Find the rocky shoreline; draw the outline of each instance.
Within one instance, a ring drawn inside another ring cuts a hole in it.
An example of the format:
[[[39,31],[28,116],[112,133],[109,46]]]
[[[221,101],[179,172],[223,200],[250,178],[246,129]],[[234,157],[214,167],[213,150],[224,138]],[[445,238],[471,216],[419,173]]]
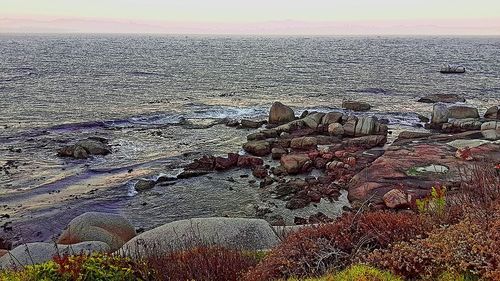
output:
[[[421,120],[426,123],[424,129],[394,133],[384,120],[358,113],[371,109],[369,104],[353,101],[346,101],[341,105],[348,112],[304,112],[299,116],[289,107],[276,101],[272,106],[267,120],[224,120],[225,126],[249,130],[240,151],[227,151],[227,156],[207,154],[200,157],[195,157],[176,174],[131,178],[134,183],[134,192],[149,193],[160,187],[172,186],[184,181],[195,180],[197,184],[203,184],[203,180],[224,177],[228,185],[248,185],[258,190],[261,203],[251,204],[248,217],[259,218],[259,230],[265,225],[282,226],[313,224],[329,222],[342,213],[362,208],[371,210],[386,209],[405,212],[417,199],[427,196],[434,185],[438,182],[451,190],[464,180],[462,171],[472,169],[485,163],[500,162],[500,106],[491,106],[481,118],[477,108],[463,104],[464,98],[452,95],[432,95],[418,101],[433,104],[432,116],[422,116]],[[97,155],[106,155],[113,152],[107,139],[91,136],[58,149],[58,156],[84,160]],[[129,233],[116,244],[116,239],[110,237],[97,239],[91,234],[77,238],[69,238],[63,233],[58,244],[75,244],[91,241],[106,242],[105,252],[116,251],[143,229],[122,221]],[[12,240],[12,227],[11,218],[7,214],[0,219],[3,224],[0,247],[5,251],[21,243]],[[250,219],[241,219],[241,225],[255,223]],[[220,218],[207,224],[211,227],[224,220]],[[78,228],[83,232],[95,233],[86,226]],[[98,227],[110,232],[105,225],[98,221]],[[133,177],[135,170],[130,168],[128,177]],[[276,235],[278,230],[274,228],[271,236]],[[270,248],[272,244],[256,248]],[[125,232],[118,230],[119,237]],[[7,172],[10,167],[1,167]],[[115,217],[112,221],[121,220]]]

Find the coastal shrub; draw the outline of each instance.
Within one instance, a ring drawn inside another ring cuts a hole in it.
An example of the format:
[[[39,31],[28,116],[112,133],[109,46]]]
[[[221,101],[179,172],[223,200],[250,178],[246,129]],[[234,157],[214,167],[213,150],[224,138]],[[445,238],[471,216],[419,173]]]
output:
[[[400,275],[410,279],[422,278],[426,280],[436,280],[441,272],[452,272],[449,274],[458,274],[472,280],[482,277],[486,280],[500,280],[500,218],[496,212],[497,218],[477,223],[473,223],[467,219],[457,224],[434,230],[427,238],[395,243],[387,249],[379,249],[374,251],[366,257],[365,261],[377,267],[387,269]]]
[[[354,265],[344,270],[337,273],[332,274],[328,274],[323,277],[317,278],[311,278],[303,279],[300,281],[404,281],[401,278],[387,271],[382,270],[372,267],[366,265],[358,264],[359,265]],[[287,281],[298,281],[301,279],[296,279],[292,278]]]
[[[55,281],[84,281],[99,280],[122,281],[142,280],[136,273],[136,269],[140,267],[130,259],[116,256],[99,254],[93,254],[91,255],[57,256],[52,260],[42,264],[27,266],[21,270],[17,271],[13,270],[0,273],[0,280],[4,281],[36,281],[40,280]]]
[[[352,213],[345,214],[334,222],[313,227],[305,228],[289,236],[279,245],[271,251],[267,257],[246,275],[246,280],[272,280],[282,278],[296,277],[300,278],[312,276],[321,276],[328,270],[339,270],[348,266],[359,257],[374,249],[387,247],[392,243],[398,241],[405,241],[418,237],[424,237],[429,230],[428,225],[421,222],[421,216],[413,213],[397,213],[386,211],[376,211],[356,214]]]
[[[461,168],[460,173],[461,181],[459,189],[452,196],[449,201],[450,205],[459,206],[468,217],[475,220],[481,220],[492,215],[490,209],[498,203],[500,199],[500,177],[494,164],[489,162],[484,163],[479,163],[475,165],[470,169]]]
[[[244,273],[257,264],[263,253],[257,253],[245,252],[218,247],[197,247],[191,249],[172,253],[164,255],[155,255],[146,259],[147,269],[153,280],[162,280],[183,281],[187,280],[208,281],[224,281],[241,280]]]

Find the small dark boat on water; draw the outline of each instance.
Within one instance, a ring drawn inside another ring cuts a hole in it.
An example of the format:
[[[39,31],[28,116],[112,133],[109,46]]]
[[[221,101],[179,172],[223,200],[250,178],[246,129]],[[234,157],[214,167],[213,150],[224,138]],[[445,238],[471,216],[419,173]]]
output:
[[[448,74],[456,74],[465,73],[466,70],[465,67],[461,66],[446,64],[448,65],[443,65],[440,70],[441,73]]]

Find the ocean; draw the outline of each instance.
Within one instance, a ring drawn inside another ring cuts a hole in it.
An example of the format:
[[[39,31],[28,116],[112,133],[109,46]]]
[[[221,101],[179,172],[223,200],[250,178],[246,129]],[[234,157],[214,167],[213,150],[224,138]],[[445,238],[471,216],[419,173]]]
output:
[[[220,123],[222,119],[265,119],[270,106],[276,100],[292,106],[298,115],[303,111],[341,111],[341,101],[349,99],[368,102],[374,107],[367,114],[387,119],[391,129],[414,128],[420,123],[416,113],[429,115],[433,105],[416,102],[418,98],[430,94],[455,93],[463,96],[482,113],[489,107],[500,103],[500,37],[267,37],[124,35],[36,35],[2,34],[0,38],[0,166],[16,166],[0,173],[0,207],[20,220],[26,220],[24,231],[30,231],[30,218],[38,221],[32,232],[44,225],[51,228],[63,227],[68,220],[84,210],[100,210],[124,213],[138,226],[146,228],[177,219],[200,216],[227,215],[246,216],[265,195],[246,181],[236,182],[225,177],[192,180],[139,195],[133,191],[133,184],[139,177],[154,178],[160,175],[174,175],[190,160],[203,154],[221,155],[241,150],[241,145],[249,131],[229,128]],[[63,159],[56,156],[57,148],[90,136],[109,138],[113,148],[113,154],[84,161]],[[438,72],[443,63],[464,65],[468,71],[462,75],[446,75]],[[32,240],[47,238],[56,232],[52,229],[35,238],[31,235]],[[60,216],[59,225],[54,226],[54,216]]]

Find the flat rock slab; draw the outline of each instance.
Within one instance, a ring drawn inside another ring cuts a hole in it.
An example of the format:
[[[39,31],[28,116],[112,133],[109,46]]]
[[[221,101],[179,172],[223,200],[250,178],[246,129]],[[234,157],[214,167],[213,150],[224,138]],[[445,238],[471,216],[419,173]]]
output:
[[[145,232],[137,236],[125,244],[119,251],[121,254],[133,256],[145,256],[170,252],[198,246],[212,246],[216,245],[233,249],[244,250],[260,250],[269,249],[279,243],[279,238],[269,223],[261,219],[233,218],[214,217],[212,218],[196,218],[169,223],[151,230]]]
[[[438,182],[450,186],[461,182],[460,171],[471,168],[479,163],[493,162],[500,159],[500,145],[492,143],[487,143],[470,149],[475,161],[464,161],[456,157],[456,148],[444,143],[428,141],[426,142],[413,142],[397,145],[393,144],[387,150],[384,155],[375,160],[372,165],[364,169],[354,176],[348,186],[349,200],[361,202],[367,200],[377,204],[382,202],[383,195],[392,189],[397,188],[401,189],[417,198],[427,195],[432,186]]]
[[[89,241],[71,245],[63,245],[52,243],[46,243],[42,242],[30,243],[18,246],[0,258],[0,269],[17,268],[29,265],[45,263],[57,255],[68,255],[86,253],[84,254],[89,254],[93,252],[102,252],[106,253],[110,251],[110,247],[106,243],[98,241]]]

